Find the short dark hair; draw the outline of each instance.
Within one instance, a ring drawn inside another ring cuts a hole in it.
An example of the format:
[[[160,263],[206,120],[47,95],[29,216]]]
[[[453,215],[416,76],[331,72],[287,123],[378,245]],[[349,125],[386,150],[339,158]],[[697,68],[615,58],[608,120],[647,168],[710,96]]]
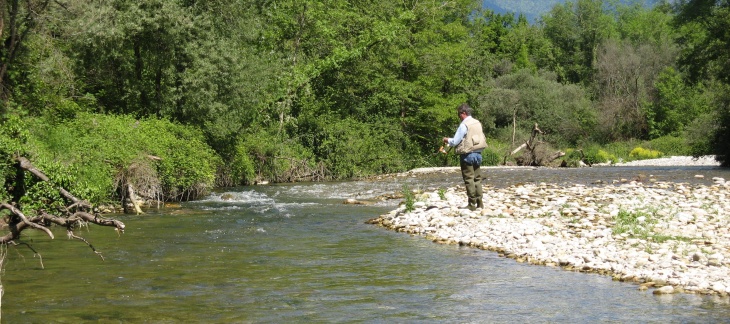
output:
[[[466,116],[471,116],[473,111],[471,107],[466,103],[462,103],[462,104],[458,106],[458,114],[465,113],[468,115]]]

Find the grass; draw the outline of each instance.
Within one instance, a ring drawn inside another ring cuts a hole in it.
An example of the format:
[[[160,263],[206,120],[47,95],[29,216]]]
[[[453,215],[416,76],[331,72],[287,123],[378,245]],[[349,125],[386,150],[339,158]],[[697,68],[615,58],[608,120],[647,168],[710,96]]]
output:
[[[631,212],[621,209],[615,218],[615,224],[612,230],[613,235],[617,235],[625,233],[629,233],[634,237],[643,238],[645,239],[651,236],[648,227],[656,223],[651,214],[639,211],[635,212]]]
[[[439,188],[438,191],[438,196],[439,196],[441,200],[446,200],[446,195],[445,197],[446,190],[443,188]]]
[[[414,210],[416,208],[414,207],[415,201],[415,196],[413,192],[407,184],[404,184],[402,190],[403,195],[405,204],[405,210],[406,212],[410,212]]]
[[[654,216],[656,215],[656,210],[654,209],[647,212],[639,211],[632,212],[624,210],[620,210],[618,214],[615,218],[615,224],[612,230],[613,235],[619,235],[624,233],[628,233],[635,238],[643,239],[657,243],[663,243],[669,241],[677,241],[690,242],[692,239],[688,237],[680,236],[663,235],[654,233],[651,229],[657,222]]]

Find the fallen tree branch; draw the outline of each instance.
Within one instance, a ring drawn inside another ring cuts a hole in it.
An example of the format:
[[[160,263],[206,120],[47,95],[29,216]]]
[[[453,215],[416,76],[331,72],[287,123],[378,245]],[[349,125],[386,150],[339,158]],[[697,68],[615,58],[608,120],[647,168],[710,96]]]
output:
[[[17,161],[19,162],[19,166],[23,169],[30,172],[31,173],[43,181],[49,181],[50,179],[42,172],[35,168],[32,164],[27,158],[23,157],[17,157]]]
[[[14,246],[23,245],[25,246],[33,252],[35,257],[37,255],[39,258],[39,262],[42,270],[43,268],[44,270],[43,258],[42,260],[42,255],[33,248],[30,244],[23,242],[9,241],[11,242],[6,243]]]
[[[509,154],[512,155],[513,155],[517,153],[528,145],[527,143],[524,143],[518,147]]]
[[[29,221],[25,215],[19,210],[13,206],[7,203],[0,203],[0,209],[6,209],[10,211],[14,215],[18,217],[24,224],[36,229],[43,231],[52,239],[54,239],[53,233],[47,228],[43,226],[33,222]]]
[[[138,215],[143,214],[143,213],[138,202],[132,186],[130,183],[127,183],[127,192],[129,199],[135,210],[137,216]]]
[[[93,252],[99,256],[102,260],[103,261],[105,260],[102,254],[94,248],[92,244],[82,237],[75,235],[72,230],[68,230],[67,233],[68,237],[71,238],[83,241],[85,243],[91,248]]]
[[[12,198],[14,203],[0,202],[0,210],[7,210],[11,213],[8,219],[8,233],[0,237],[0,244],[9,244],[18,245],[17,241],[21,236],[22,231],[29,228],[44,231],[52,240],[55,236],[47,226],[54,224],[65,227],[70,238],[81,240],[89,246],[92,250],[104,260],[100,252],[95,249],[92,244],[85,239],[73,233],[74,229],[85,223],[92,223],[97,225],[114,227],[119,233],[123,233],[125,226],[122,222],[116,220],[103,218],[97,213],[92,212],[93,206],[87,201],[78,198],[60,186],[58,190],[61,197],[66,200],[67,205],[59,208],[60,215],[54,215],[41,209],[33,211],[38,216],[27,217],[19,207],[15,205],[25,193],[23,190],[18,191],[20,196]],[[50,181],[49,177],[37,168],[25,157],[16,157],[18,172],[20,176],[16,178],[15,188],[23,188],[26,184],[21,171],[28,171],[41,181],[46,182]],[[41,255],[26,243],[22,243],[30,248],[37,255]]]
[[[83,212],[77,212],[67,218],[65,218],[49,214],[42,210],[41,215],[43,219],[58,225],[65,227],[72,227],[80,221],[84,221],[92,223],[97,225],[104,226],[109,226],[114,227],[119,231],[123,232],[126,226],[121,222],[116,220],[103,218],[89,213]]]

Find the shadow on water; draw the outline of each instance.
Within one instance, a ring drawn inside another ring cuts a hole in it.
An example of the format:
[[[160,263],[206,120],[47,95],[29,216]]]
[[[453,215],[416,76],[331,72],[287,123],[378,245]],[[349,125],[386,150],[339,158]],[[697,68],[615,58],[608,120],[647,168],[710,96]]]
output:
[[[521,264],[491,252],[462,247],[435,244],[423,238],[385,230],[363,222],[396,207],[398,200],[366,206],[341,204],[345,198],[366,199],[401,190],[404,184],[422,189],[456,186],[461,182],[458,173],[368,181],[296,184],[236,188],[217,192],[202,200],[183,204],[182,208],[165,209],[140,216],[118,215],[127,225],[127,231],[119,238],[111,229],[92,227],[81,233],[105,254],[103,262],[82,243],[66,239],[61,231],[53,242],[36,232],[24,238],[43,254],[44,271],[28,249],[11,248],[4,275],[3,319],[7,322],[268,322],[565,322],[723,322],[730,318],[730,301],[726,298],[682,294],[657,297],[631,284],[616,282],[605,276],[569,272],[554,268]],[[730,172],[717,168],[631,168],[551,169],[487,169],[487,182],[498,187],[523,182],[581,183],[589,185],[599,180],[606,182],[642,176],[659,180],[709,184],[714,176],[730,179]]]

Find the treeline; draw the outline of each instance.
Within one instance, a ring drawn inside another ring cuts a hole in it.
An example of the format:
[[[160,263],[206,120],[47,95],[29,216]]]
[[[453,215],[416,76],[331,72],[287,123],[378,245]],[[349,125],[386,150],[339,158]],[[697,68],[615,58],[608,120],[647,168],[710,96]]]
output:
[[[92,1],[70,0],[1,0],[0,93],[2,97],[0,147],[5,194],[10,196],[14,156],[27,156],[47,172],[59,174],[64,187],[76,189],[99,201],[123,195],[127,183],[142,188],[141,194],[168,200],[193,199],[213,186],[231,186],[266,181],[278,182],[341,179],[405,170],[413,167],[456,163],[435,154],[441,137],[451,135],[458,122],[454,111],[458,104],[468,101],[484,124],[492,147],[484,153],[487,161],[502,162],[514,145],[523,142],[536,122],[544,132],[542,139],[556,149],[593,149],[627,142],[626,148],[646,144],[669,154],[717,154],[723,161],[730,148],[729,42],[730,8],[728,1],[663,1],[650,8],[611,1],[579,0],[558,5],[533,25],[523,16],[494,14],[473,0],[436,1],[252,0],[134,0]]]

